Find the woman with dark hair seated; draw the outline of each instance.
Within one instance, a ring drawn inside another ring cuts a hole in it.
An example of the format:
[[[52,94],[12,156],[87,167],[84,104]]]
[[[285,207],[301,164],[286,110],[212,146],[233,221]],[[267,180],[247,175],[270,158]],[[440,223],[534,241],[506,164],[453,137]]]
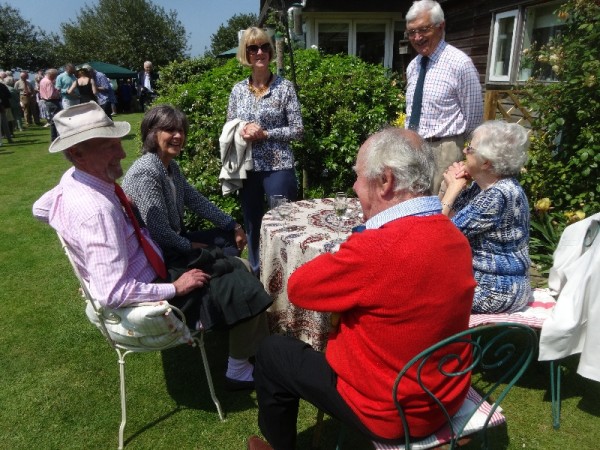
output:
[[[122,184],[124,190],[139,210],[140,214],[154,241],[160,245],[168,264],[171,258],[184,254],[191,254],[193,250],[213,246],[221,247],[225,255],[237,257],[246,245],[246,235],[241,225],[201,194],[198,190],[188,183],[174,159],[180,154],[184,146],[189,126],[187,119],[183,112],[169,105],[160,105],[150,109],[145,115],[141,125],[142,141],[142,156],[136,160],[126,174]],[[184,225],[184,207],[196,214],[199,218],[212,222],[217,228],[207,230],[187,231]]]
[[[447,190],[441,191],[443,211],[467,237],[472,248],[474,275],[478,285],[475,291],[472,313],[509,313],[522,309],[532,297],[529,276],[530,261],[528,245],[529,239],[529,207],[526,195],[516,178],[527,161],[528,131],[518,124],[496,121],[487,121],[475,129],[469,146],[464,149],[465,161],[455,163],[443,174]]]
[[[226,326],[229,330],[229,357],[226,376],[227,387],[232,390],[254,388],[253,365],[249,362],[263,338],[269,334],[266,312],[272,301],[260,282],[249,270],[248,264],[236,257],[246,245],[246,236],[241,226],[229,215],[223,212],[187,182],[174,159],[181,153],[188,130],[188,121],[181,111],[169,105],[160,105],[149,109],[142,122],[141,127],[143,145],[141,157],[135,161],[127,172],[122,184],[123,189],[137,209],[152,238],[161,248],[171,277],[175,278],[192,267],[203,270],[210,276],[209,287],[201,291],[195,290],[188,298],[183,297],[178,305],[184,312],[189,325],[199,320],[203,329]],[[184,207],[216,225],[215,229],[188,232],[183,225]]]

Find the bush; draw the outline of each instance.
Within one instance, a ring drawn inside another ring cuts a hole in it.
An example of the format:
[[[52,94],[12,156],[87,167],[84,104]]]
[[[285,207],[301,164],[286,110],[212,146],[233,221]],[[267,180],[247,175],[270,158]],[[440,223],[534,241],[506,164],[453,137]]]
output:
[[[368,136],[383,126],[392,122],[404,108],[404,96],[395,75],[382,66],[369,64],[356,57],[344,55],[322,55],[316,50],[301,50],[295,52],[297,70],[298,94],[302,108],[305,132],[303,141],[295,144],[295,155],[307,179],[303,184],[309,188],[308,196],[322,197],[338,191],[350,191],[355,177],[352,169],[358,149]]]
[[[569,0],[557,10],[558,17],[565,22],[565,28],[561,35],[532,54],[543,65],[549,65],[558,78],[558,82],[545,83],[531,78],[525,88],[527,96],[524,100],[527,106],[539,114],[533,124],[533,136],[529,161],[521,180],[532,205],[544,198],[550,199],[554,208],[552,215],[560,220],[544,220],[532,228],[532,241],[537,242],[547,239],[540,231],[551,226],[559,236],[567,223],[590,214],[600,211],[600,169],[600,91],[598,83],[600,79],[600,28],[598,20],[600,16],[600,3],[596,1],[578,0]]]
[[[353,164],[358,149],[367,136],[382,126],[395,120],[404,106],[404,98],[394,76],[381,66],[368,64],[355,57],[338,55],[334,56],[321,55],[317,50],[297,50],[294,55],[297,74],[298,94],[301,104],[305,131],[304,140],[293,144],[300,175],[305,174],[309,177],[302,183],[309,188],[305,196],[324,196],[336,191],[349,191],[354,181]],[[190,125],[190,129],[185,150],[178,161],[187,179],[214,203],[241,221],[239,202],[236,197],[223,197],[218,180],[220,163],[218,139],[225,121],[229,95],[234,84],[251,74],[249,69],[243,67],[234,59],[213,66],[202,57],[202,61],[174,63],[161,71],[161,94],[156,103],[171,103],[186,112]],[[183,71],[188,75],[180,77],[174,75]]]
[[[200,57],[179,62],[175,62],[161,68],[160,73],[160,77],[158,80],[158,86],[167,92],[177,85],[188,83],[201,74],[209,70],[224,64],[228,60],[224,60],[210,57]]]

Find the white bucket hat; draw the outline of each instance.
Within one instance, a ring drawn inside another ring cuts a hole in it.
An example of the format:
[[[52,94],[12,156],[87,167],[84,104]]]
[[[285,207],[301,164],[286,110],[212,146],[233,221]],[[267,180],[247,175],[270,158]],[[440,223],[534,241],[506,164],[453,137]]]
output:
[[[130,124],[126,122],[114,122],[107,116],[102,108],[96,102],[89,102],[70,107],[59,112],[53,118],[59,137],[54,140],[48,149],[52,153],[61,152],[79,143],[96,138],[121,138],[127,135],[131,128]]]

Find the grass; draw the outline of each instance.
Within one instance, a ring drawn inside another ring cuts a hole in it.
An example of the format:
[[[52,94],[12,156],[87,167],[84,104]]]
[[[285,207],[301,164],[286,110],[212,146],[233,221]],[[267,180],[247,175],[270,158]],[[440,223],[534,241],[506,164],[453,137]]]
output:
[[[0,279],[0,449],[108,449],[117,447],[117,427],[120,420],[116,355],[86,318],[75,280],[52,229],[32,219],[31,206],[38,197],[57,183],[69,164],[62,156],[48,153],[50,130],[40,127],[31,127],[16,135],[15,144],[0,147],[0,216],[2,223],[0,254],[3,275]],[[198,352],[191,348],[181,347],[164,352],[130,356],[127,360],[128,404],[129,419],[125,432],[127,449],[204,449],[243,450],[248,435],[258,433],[255,393],[230,393],[224,390],[223,381],[227,352],[226,333],[212,333],[207,336],[207,347],[218,394],[227,415],[227,421],[221,424],[209,396]],[[541,363],[534,364],[503,403],[509,426],[493,430],[493,449],[596,449],[600,440],[600,386],[575,374],[578,357],[566,359],[562,388],[562,418],[560,430],[551,427],[548,366]],[[302,403],[298,424],[299,434],[298,449],[310,448],[316,411],[310,404]],[[332,450],[339,426],[336,421],[327,419],[320,448]],[[369,443],[362,437],[350,431],[344,448],[351,450],[370,449]],[[130,138],[123,141],[128,155],[123,167],[128,167],[136,156],[137,139]],[[132,123],[132,130],[139,130],[140,113],[118,117]]]

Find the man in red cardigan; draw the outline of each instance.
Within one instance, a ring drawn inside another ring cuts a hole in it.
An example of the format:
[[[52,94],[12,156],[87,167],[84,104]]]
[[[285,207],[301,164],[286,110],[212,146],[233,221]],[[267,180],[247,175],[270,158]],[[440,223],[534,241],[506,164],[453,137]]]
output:
[[[438,341],[467,328],[475,285],[469,243],[463,235],[441,212],[441,201],[430,193],[435,165],[432,151],[415,132],[395,128],[388,128],[371,136],[361,147],[356,160],[354,189],[360,201],[366,222],[364,231],[352,234],[336,253],[321,255],[296,270],[288,280],[288,295],[291,302],[302,308],[333,313],[341,319],[330,337],[325,354],[298,340],[283,336],[270,336],[264,340],[257,354],[254,374],[259,408],[258,420],[260,428],[269,444],[252,435],[248,442],[249,450],[293,450],[296,443],[296,427],[299,399],[305,399],[330,415],[359,430],[373,440],[395,443],[405,434],[392,399],[392,386],[398,372],[410,358]],[[415,382],[403,383],[400,393],[412,436],[427,436],[446,422]],[[422,376],[440,383],[438,394],[452,415],[460,408],[470,384],[470,374],[452,379],[429,373]],[[464,362],[469,363],[469,353],[464,348]]]

